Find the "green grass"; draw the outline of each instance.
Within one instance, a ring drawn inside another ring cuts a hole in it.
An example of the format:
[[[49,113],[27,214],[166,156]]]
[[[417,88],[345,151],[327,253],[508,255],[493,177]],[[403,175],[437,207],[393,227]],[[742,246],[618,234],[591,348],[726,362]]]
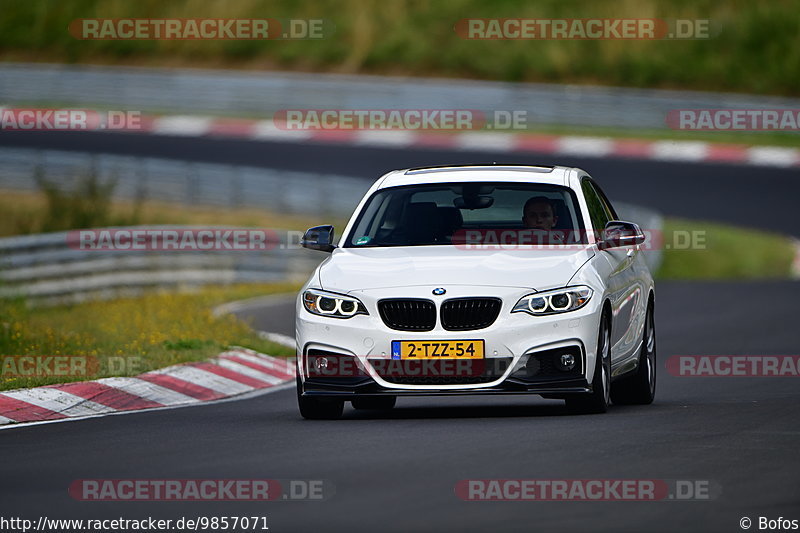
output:
[[[300,287],[290,283],[247,284],[224,287],[208,287],[189,293],[166,292],[152,293],[141,297],[92,302],[49,308],[31,308],[22,300],[0,300],[0,381],[0,390],[12,389],[119,375],[131,375],[176,364],[207,359],[234,345],[277,356],[294,356],[294,350],[259,338],[249,325],[231,315],[213,316],[211,307],[225,302],[257,296],[294,292]],[[75,356],[88,361],[89,375],[31,377],[10,375],[18,361],[7,356]]]
[[[709,222],[667,218],[664,227],[664,242],[672,246],[664,251],[662,264],[657,274],[657,279],[674,280],[697,279],[703,280],[722,279],[785,279],[791,275],[791,266],[795,251],[791,240],[783,235]],[[689,249],[682,249],[686,243],[690,244]]]
[[[166,224],[197,225],[210,224],[220,226],[271,228],[300,231],[322,223],[333,223],[338,228],[343,228],[344,220],[321,219],[308,215],[296,215],[276,213],[250,207],[233,209],[205,206],[190,206],[168,203],[148,201],[138,204],[132,202],[117,201],[109,203],[105,219],[96,224],[97,228],[118,225],[153,225]],[[54,218],[64,223],[66,219],[58,216],[60,211],[52,206],[44,194],[31,192],[0,189],[0,211],[3,215],[0,219],[0,237],[23,234],[38,233],[50,230],[78,229],[84,226],[61,226],[54,228],[51,224]]]
[[[800,91],[799,0],[772,0],[768,2],[699,0],[640,0],[622,3],[616,0],[509,0],[498,2],[479,0],[424,1],[410,0],[246,0],[225,3],[208,0],[138,0],[76,0],[69,2],[5,0],[0,28],[0,60],[209,67],[437,76],[513,81],[583,83],[624,86],[693,89],[796,96]],[[323,40],[274,41],[113,41],[81,41],[66,32],[70,20],[93,17],[114,18],[204,18],[323,18],[336,27],[334,34]],[[465,40],[456,35],[453,24],[463,18],[626,18],[711,19],[715,34],[711,39],[683,40],[561,40],[539,41],[515,40]]]

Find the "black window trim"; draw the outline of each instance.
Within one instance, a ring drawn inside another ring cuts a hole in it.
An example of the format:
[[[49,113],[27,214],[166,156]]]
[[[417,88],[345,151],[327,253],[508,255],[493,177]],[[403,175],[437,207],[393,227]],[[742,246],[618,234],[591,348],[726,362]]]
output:
[[[589,211],[589,218],[592,224],[592,226],[595,232],[601,231],[605,228],[599,228],[595,227],[595,223],[591,215],[591,210],[589,207],[589,202],[585,190],[583,190],[584,185],[587,184],[597,197],[605,214],[609,217],[608,220],[614,220],[616,214],[612,207],[606,205],[596,184],[592,178],[587,175],[581,179],[581,191],[584,196],[584,200]]]

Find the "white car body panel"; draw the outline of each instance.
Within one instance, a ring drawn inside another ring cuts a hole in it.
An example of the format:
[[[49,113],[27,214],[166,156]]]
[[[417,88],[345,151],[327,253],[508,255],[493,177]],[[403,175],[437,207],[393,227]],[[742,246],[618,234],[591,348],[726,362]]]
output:
[[[592,228],[588,207],[581,189],[581,181],[589,175],[580,169],[561,167],[491,167],[460,167],[390,172],[376,181],[361,201],[339,239],[339,246],[316,270],[301,291],[297,301],[296,335],[298,346],[298,373],[302,381],[306,379],[303,360],[309,349],[319,349],[354,356],[364,365],[378,386],[401,395],[405,392],[477,391],[499,386],[525,363],[529,354],[546,349],[570,345],[580,347],[584,355],[583,378],[591,385],[597,347],[598,330],[603,306],[608,302],[612,315],[611,375],[617,376],[636,368],[649,295],[654,291],[653,279],[645,262],[640,245],[601,250],[591,236],[588,244],[545,250],[509,249],[465,250],[451,245],[381,247],[365,248],[343,247],[368,199],[378,190],[388,187],[419,184],[476,181],[538,183],[566,186],[575,192],[586,229],[598,231],[604,228]],[[474,384],[436,385],[389,383],[371,370],[366,358],[389,358],[392,340],[456,340],[466,338],[485,339],[485,358],[512,357],[512,363],[504,375],[494,381]],[[472,331],[447,331],[438,321],[433,330],[422,332],[400,331],[386,327],[377,309],[378,300],[397,297],[430,299],[438,304],[445,299],[464,297],[495,297],[503,300],[500,315],[490,327]],[[519,299],[530,293],[577,285],[588,285],[595,292],[585,307],[565,313],[541,316],[509,312]],[[341,319],[312,314],[303,307],[302,294],[309,287],[357,297],[370,314]],[[432,289],[446,288],[446,296],[432,296]]]

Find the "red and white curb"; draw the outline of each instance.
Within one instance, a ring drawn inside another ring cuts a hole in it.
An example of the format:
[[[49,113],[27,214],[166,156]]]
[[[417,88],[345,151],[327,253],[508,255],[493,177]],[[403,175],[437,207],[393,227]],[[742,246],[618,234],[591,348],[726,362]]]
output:
[[[236,347],[210,360],[173,366],[149,372],[133,377],[114,377],[85,382],[78,382],[0,392],[0,425],[61,420],[111,414],[121,412],[194,405],[277,387],[294,380],[295,368],[293,360],[268,356],[251,350]]]
[[[597,157],[615,157],[682,162],[705,162],[743,164],[778,167],[800,166],[800,149],[770,146],[760,146],[692,141],[660,140],[645,140],[583,136],[565,136],[525,133],[504,133],[484,131],[474,131],[455,133],[406,130],[289,130],[280,128],[273,120],[256,120],[190,116],[143,116],[141,122],[141,128],[135,131],[152,134],[194,137],[204,136],[290,142],[302,141],[366,146],[403,148],[407,147],[464,150],[490,150],[494,152],[523,153]]]

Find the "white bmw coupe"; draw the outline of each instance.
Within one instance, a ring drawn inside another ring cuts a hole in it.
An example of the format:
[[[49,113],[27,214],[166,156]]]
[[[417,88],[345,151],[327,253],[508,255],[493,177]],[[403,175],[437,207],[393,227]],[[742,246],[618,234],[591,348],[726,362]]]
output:
[[[568,167],[479,165],[418,168],[390,172],[376,181],[361,201],[337,243],[331,225],[308,229],[301,245],[329,253],[300,291],[296,304],[297,394],[301,415],[308,419],[339,418],[347,401],[356,409],[392,409],[398,397],[424,395],[527,394],[565,400],[570,412],[603,413],[610,404],[651,404],[656,382],[654,306],[654,282],[643,256],[645,237],[638,225],[620,220],[605,194],[584,170]]]

